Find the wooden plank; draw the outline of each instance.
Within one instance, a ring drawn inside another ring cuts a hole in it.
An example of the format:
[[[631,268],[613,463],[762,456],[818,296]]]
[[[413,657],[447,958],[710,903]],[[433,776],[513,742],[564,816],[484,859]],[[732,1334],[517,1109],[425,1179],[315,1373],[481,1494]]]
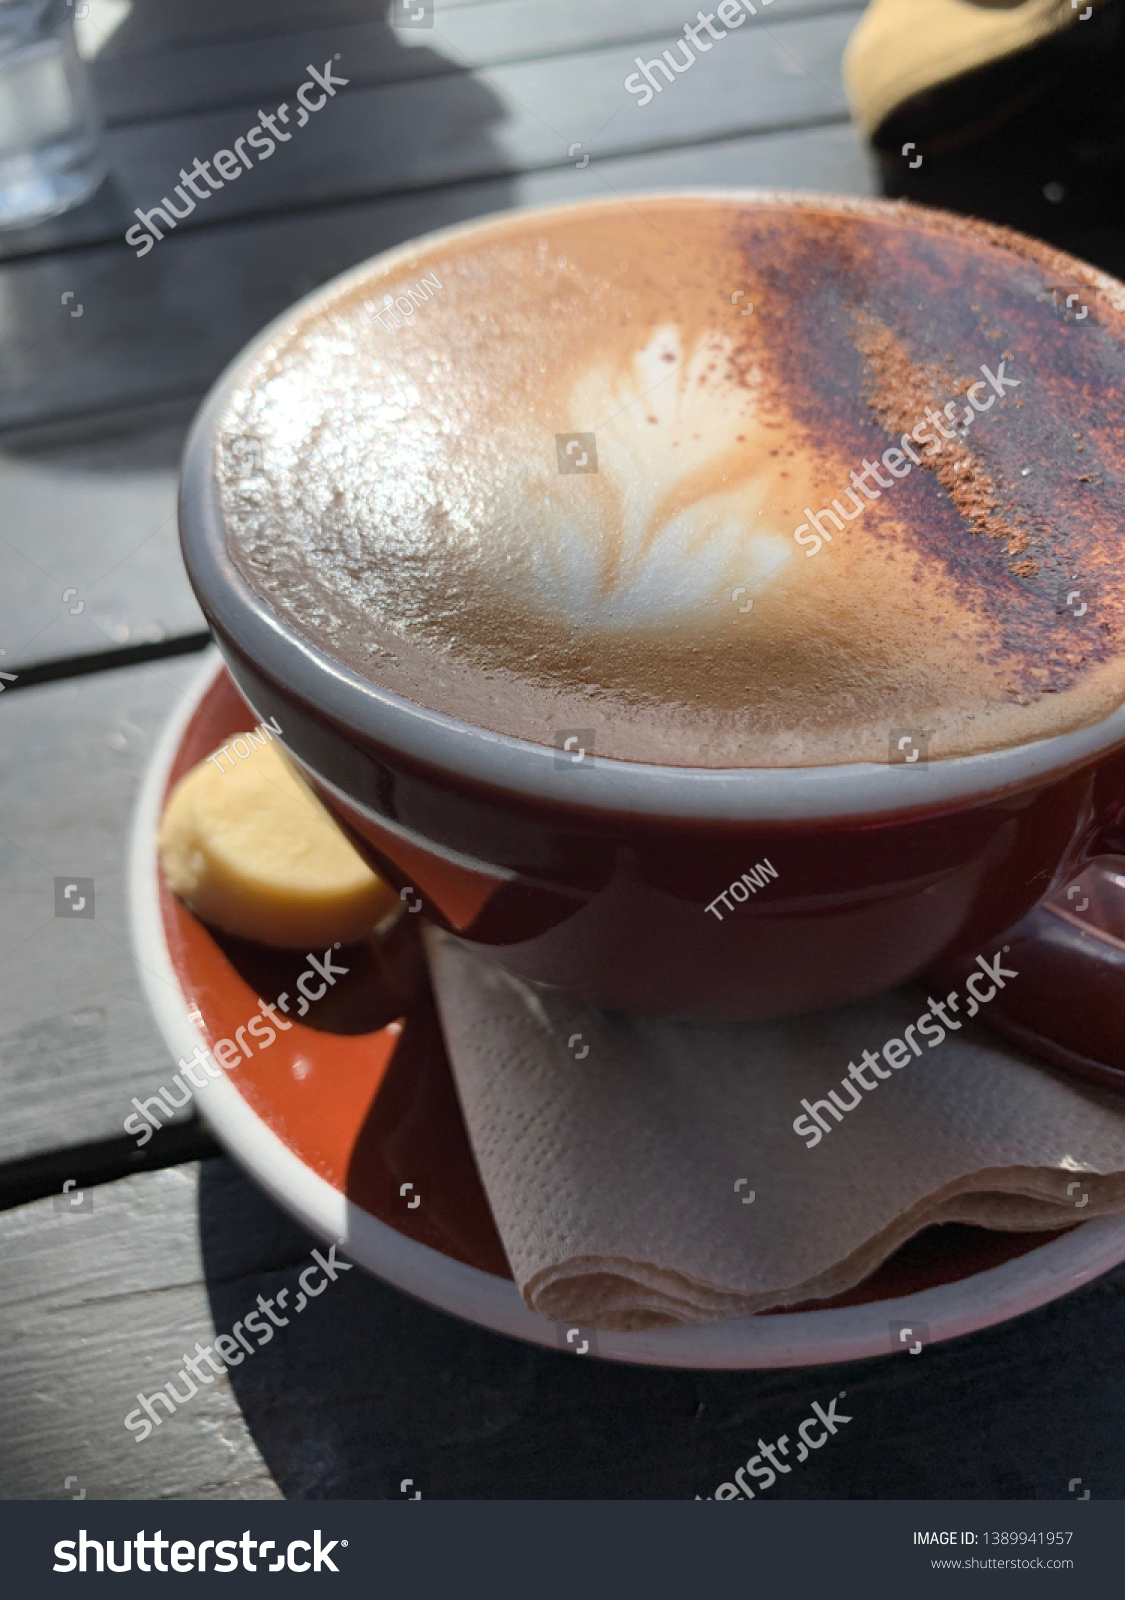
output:
[[[836,1413],[849,1418],[829,1444],[769,1490],[769,1497],[795,1499],[1066,1499],[1076,1476],[1097,1500],[1125,1495],[1118,1422],[1125,1396],[1125,1268],[1013,1323],[922,1352],[823,1369],[697,1373],[587,1361],[500,1337],[416,1303],[353,1267],[227,1376],[216,1378],[140,1442],[122,1427],[138,1398],[177,1378],[184,1357],[287,1288],[290,1308],[314,1242],[225,1161],[217,1160],[127,1179],[95,1189],[89,1215],[66,1217],[47,1200],[0,1215],[0,1348],[3,1352],[1,1494],[9,1498],[201,1498],[401,1498],[406,1477],[428,1498],[688,1498],[711,1495],[751,1454],[842,1394]]]
[[[290,101],[293,125],[270,155],[194,203],[195,209],[175,225],[177,234],[236,218],[558,165],[576,140],[598,158],[848,116],[839,74],[840,54],[859,12],[852,10],[804,19],[800,17],[732,33],[644,108],[622,87],[638,51],[627,44],[368,88],[353,83],[340,90],[301,128],[296,127],[297,107]],[[0,241],[0,255],[11,257],[99,239],[119,241],[138,208],[146,215],[175,189],[180,171],[235,143],[259,120],[257,98],[209,112],[109,130],[104,143],[113,180],[96,201],[56,223]],[[673,45],[679,31],[645,41],[646,60]],[[297,87],[301,77],[287,79],[287,93]]]
[[[627,46],[585,51],[445,78],[342,90],[271,156],[200,202],[176,230],[306,203],[372,195],[562,164],[574,140],[598,156],[714,138],[847,114],[838,63],[856,14],[848,12],[734,33],[644,107],[622,87],[637,52]],[[129,213],[137,206],[147,213],[174,184],[180,167],[233,142],[258,120],[256,102],[216,112],[173,119],[146,128],[142,138],[125,129],[108,137],[113,169]],[[670,34],[646,44],[647,59],[675,42]]]
[[[572,163],[540,172],[365,203],[193,232],[169,239],[139,262],[113,246],[0,266],[0,289],[23,336],[0,349],[0,428],[31,427],[57,419],[149,405],[180,395],[199,395],[253,334],[297,297],[371,254],[433,229],[511,207],[684,186],[716,187],[787,186],[837,192],[872,192],[868,163],[852,127],[844,126],[736,139],[594,162],[579,172]],[[76,302],[85,306],[80,320],[68,316]],[[61,306],[68,289],[79,297]]]
[[[132,1097],[154,1094],[175,1069],[139,989],[127,921],[125,855],[134,798],[155,737],[201,665],[197,656],[2,694],[0,719],[0,1162],[127,1135],[122,1131]],[[94,879],[94,918],[55,915],[55,878]]]
[[[197,1224],[198,1168],[194,1166],[135,1176],[83,1193],[92,1210],[64,1214],[49,1199],[0,1214],[0,1346],[5,1350],[4,1451],[0,1460],[0,1495],[9,1499],[218,1499],[277,1499],[283,1497],[256,1445],[226,1376],[216,1378],[142,1443],[122,1425],[139,1392],[149,1394],[170,1378],[187,1394],[176,1375],[198,1339],[206,1346],[214,1336]],[[253,1309],[254,1295],[243,1281],[244,1312]],[[263,1259],[275,1240],[260,1239]]]
[[[775,187],[835,194],[871,195],[876,192],[871,160],[852,123],[841,124],[678,147],[639,156],[592,162],[589,168],[572,171],[570,166],[534,174],[520,181],[519,204],[536,205],[663,189],[736,189]]]
[[[617,0],[611,8],[599,0],[573,0],[564,7],[547,0],[480,0],[476,3],[431,8],[430,26],[409,27],[366,14],[359,22],[318,16],[314,27],[304,31],[278,29],[249,38],[208,33],[207,42],[170,46],[166,34],[159,45],[125,27],[111,36],[90,67],[106,125],[172,117],[260,98],[278,102],[293,91],[308,61],[318,66],[340,53],[340,71],[353,85],[371,86],[625,44],[636,44],[682,30],[683,21],[694,19],[681,0]],[[764,28],[802,16],[856,11],[855,0],[785,0],[777,15],[763,11],[749,25]]]
[[[683,0],[617,0],[609,7],[601,0],[570,0],[562,7],[549,0],[488,0],[449,12],[439,4],[432,33],[434,49],[445,52],[454,60],[479,68],[511,61],[541,59],[555,55],[682,35],[685,22],[694,24],[697,16]],[[853,0],[782,0],[775,10],[759,9],[757,16],[746,18],[739,28],[767,31],[799,18],[849,11],[853,25],[862,8]],[[408,49],[421,44],[425,31],[395,27],[396,38]],[[719,32],[724,28],[711,12],[712,22]],[[720,45],[703,32],[703,41]]]
[[[0,590],[0,646],[5,652],[4,669],[195,633],[206,627],[180,560],[176,514],[179,459],[192,406],[180,405],[155,418],[150,413],[89,421],[84,429],[48,440],[7,440],[0,454],[0,501],[5,506],[1,540],[4,580]]]

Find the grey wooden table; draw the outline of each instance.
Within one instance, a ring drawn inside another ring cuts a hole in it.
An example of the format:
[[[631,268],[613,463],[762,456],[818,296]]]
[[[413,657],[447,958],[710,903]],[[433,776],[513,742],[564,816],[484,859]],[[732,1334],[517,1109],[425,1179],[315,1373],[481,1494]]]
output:
[[[621,86],[636,53],[655,54],[682,30],[683,0],[436,0],[423,27],[391,26],[382,5],[350,0],[134,0],[131,8],[90,0],[92,68],[105,118],[111,181],[90,206],[37,230],[0,236],[0,671],[0,1445],[2,1498],[398,1498],[402,1479],[438,1497],[691,1497],[709,1492],[759,1435],[769,1438],[845,1385],[854,1425],[786,1491],[804,1497],[1064,1497],[1076,1477],[1099,1499],[1125,1490],[1118,1438],[1125,1391],[1125,1271],[1012,1324],[927,1351],[924,1359],[767,1374],[698,1374],[582,1363],[463,1325],[356,1271],[340,1282],[329,1310],[297,1321],[254,1362],[213,1383],[139,1449],[120,1423],[138,1391],[152,1387],[306,1259],[314,1243],[219,1154],[202,1125],[185,1117],[139,1151],[122,1133],[122,1107],[165,1081],[169,1060],[137,987],[125,916],[124,849],[133,800],[155,738],[195,670],[206,631],[179,562],[174,515],[177,456],[194,405],[228,357],[293,299],[370,254],[425,230],[505,207],[663,187],[771,185],[870,194],[875,176],[847,120],[838,61],[859,9],[848,0],[781,0],[641,115]],[[225,190],[140,261],[120,240],[134,207],[153,205],[186,160],[225,144],[325,60],[349,84],[278,158]],[[62,874],[95,880],[95,918],[56,918],[53,879]],[[72,1178],[85,1204],[61,1211],[55,1197]]]

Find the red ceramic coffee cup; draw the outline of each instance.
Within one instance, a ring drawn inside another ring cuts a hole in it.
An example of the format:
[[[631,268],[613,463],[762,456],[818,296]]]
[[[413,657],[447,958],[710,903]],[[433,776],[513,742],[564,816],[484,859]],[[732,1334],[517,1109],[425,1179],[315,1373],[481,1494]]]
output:
[[[1119,847],[1125,793],[1125,706],[1100,723],[1026,745],[961,758],[777,769],[692,769],[615,760],[589,748],[581,730],[556,729],[554,746],[510,738],[425,709],[380,688],[316,647],[252,591],[229,558],[213,472],[226,400],[299,317],[355,286],[370,263],[320,291],[268,328],[220,379],[199,414],[187,449],[180,509],[187,569],[229,669],[257,717],[277,720],[283,742],[380,872],[400,889],[406,906],[472,943],[514,973],[606,1008],[687,1018],[768,1018],[844,1003],[995,948],[999,936],[1106,850]],[[1099,953],[1093,940],[1081,979],[1096,985]],[[407,250],[378,258],[384,267]]]

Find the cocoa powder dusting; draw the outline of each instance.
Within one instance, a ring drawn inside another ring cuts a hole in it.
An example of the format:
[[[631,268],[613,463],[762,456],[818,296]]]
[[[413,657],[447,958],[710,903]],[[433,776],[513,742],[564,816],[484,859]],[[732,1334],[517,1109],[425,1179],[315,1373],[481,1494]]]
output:
[[[976,417],[964,395],[977,378],[954,379],[937,363],[915,362],[902,340],[866,309],[854,314],[856,348],[866,361],[870,382],[867,403],[879,422],[897,440],[925,421],[927,406],[941,412],[951,387],[958,392],[957,418],[963,424],[966,413]],[[1029,544],[1028,533],[1000,513],[998,488],[970,448],[968,440],[946,438],[932,422],[925,423],[942,446],[940,453],[920,452],[922,465],[937,477],[973,533],[1005,540],[1008,557],[1020,556]],[[1012,574],[1027,578],[1038,576],[1039,566],[1031,559],[1012,563]],[[950,419],[942,413],[943,424],[949,427]]]

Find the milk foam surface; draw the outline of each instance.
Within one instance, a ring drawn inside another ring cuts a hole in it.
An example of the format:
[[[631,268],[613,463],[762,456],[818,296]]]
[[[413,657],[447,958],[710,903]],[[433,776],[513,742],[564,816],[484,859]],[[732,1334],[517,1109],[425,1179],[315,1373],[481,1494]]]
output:
[[[926,730],[931,760],[1024,742],[1100,719],[1125,698],[1125,587],[1118,559],[1125,508],[1125,317],[1103,291],[1093,327],[1059,323],[1050,287],[1087,270],[1003,231],[914,211],[661,197],[501,218],[367,273],[292,321],[229,400],[215,462],[232,559],[252,587],[319,647],[398,695],[479,725],[550,746],[561,729],[594,728],[595,754],[692,766],[785,766],[887,759],[890,728]],[[927,404],[961,427],[936,453],[916,440]],[[1061,585],[1080,583],[1097,601],[1081,619],[1058,607]],[[593,434],[597,471],[559,469],[590,451],[566,436]],[[383,306],[425,280],[393,320]],[[981,379],[1001,365],[1018,386]],[[896,473],[878,463],[897,446]]]

